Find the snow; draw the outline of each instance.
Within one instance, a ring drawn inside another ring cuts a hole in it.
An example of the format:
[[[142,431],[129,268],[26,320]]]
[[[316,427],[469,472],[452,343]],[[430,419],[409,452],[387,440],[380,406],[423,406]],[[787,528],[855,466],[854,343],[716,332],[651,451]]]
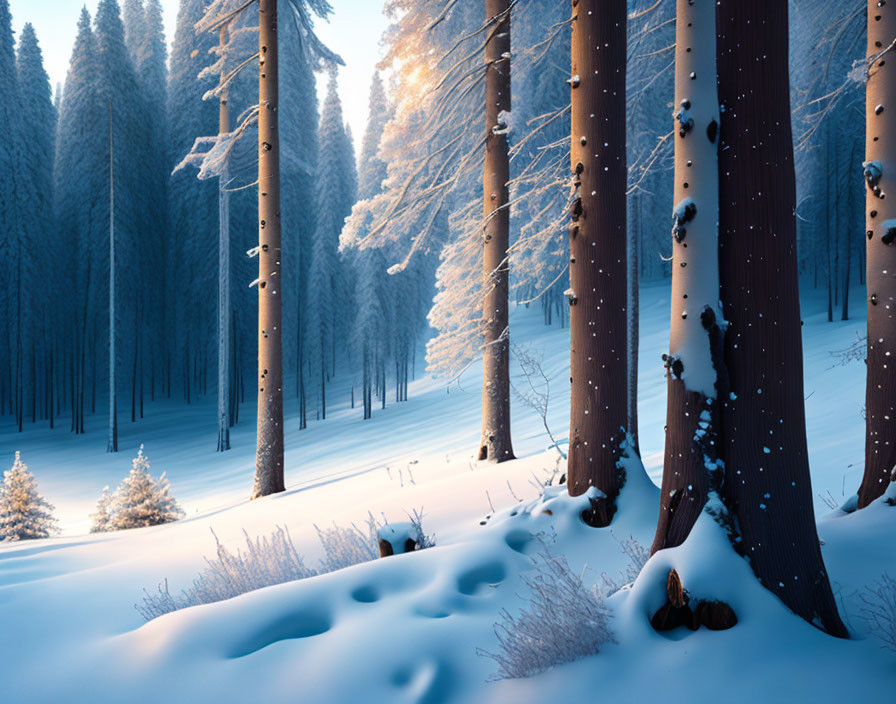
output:
[[[546,487],[541,498],[536,483],[563,468],[536,412],[518,403],[514,408],[514,447],[520,459],[496,465],[473,461],[479,434],[480,372],[475,364],[449,387],[424,376],[410,383],[408,402],[375,410],[371,421],[349,407],[348,381],[335,379],[328,419],[299,432],[294,414],[287,415],[287,492],[250,502],[255,427],[247,404],[228,453],[215,453],[214,395],[191,406],[150,403],[144,422],[120,425],[120,454],[105,454],[103,419],[89,417],[85,436],[27,426],[20,435],[6,422],[0,434],[3,462],[11,463],[13,449],[21,449],[46,498],[56,506],[64,537],[0,546],[0,674],[5,702],[118,701],[501,702],[588,701],[598,692],[609,701],[714,701],[753,702],[758,692],[768,701],[884,701],[896,683],[896,659],[870,636],[859,614],[857,592],[886,572],[896,576],[896,552],[880,537],[896,530],[896,509],[882,500],[851,515],[816,504],[823,555],[855,639],[834,640],[792,614],[754,579],[747,563],[733,554],[715,523],[703,516],[686,542],[651,559],[633,585],[606,598],[613,638],[598,654],[522,680],[491,681],[497,667],[476,648],[495,653],[499,609],[517,614],[542,541],[553,554],[563,554],[588,587],[605,583],[602,574],[625,584],[629,561],[620,541],[653,542],[659,490],[639,472],[630,472],[611,529],[592,529],[579,519],[589,496],[570,499],[561,487]],[[369,513],[401,523],[417,508],[424,512],[423,529],[437,538],[437,546],[171,613],[144,624],[133,605],[166,578],[173,593],[189,586],[216,548],[210,529],[232,550],[244,544],[243,528],[253,539],[286,525],[306,564],[316,564],[323,554],[314,526],[363,524]],[[848,499],[862,477],[864,364],[836,365],[829,353],[847,347],[864,327],[862,294],[856,294],[852,321],[826,323],[824,301],[810,290],[803,300],[807,417],[814,492]],[[120,482],[141,442],[189,517],[171,524],[88,536],[89,517],[103,486]],[[669,288],[665,282],[641,287],[640,442],[649,477],[658,483],[662,462],[666,383],[660,356],[668,339]],[[552,392],[547,421],[557,437],[564,437],[568,420],[568,330],[543,327],[538,306],[512,311],[513,340],[540,349]],[[733,606],[739,623],[729,631],[653,631],[648,620],[663,601],[666,577],[673,566],[694,598],[721,599]]]

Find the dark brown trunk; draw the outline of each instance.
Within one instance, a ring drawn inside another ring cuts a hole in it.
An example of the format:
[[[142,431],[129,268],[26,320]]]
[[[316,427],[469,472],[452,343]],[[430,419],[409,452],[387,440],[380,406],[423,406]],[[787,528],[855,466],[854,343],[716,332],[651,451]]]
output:
[[[569,494],[578,496],[594,485],[612,501],[626,480],[618,462],[626,442],[627,424],[627,286],[625,90],[626,44],[626,0],[572,0],[571,164],[576,184],[570,229],[570,371],[571,393],[568,474]]]
[[[848,635],[837,611],[820,550],[814,517],[806,442],[795,222],[795,191],[788,70],[788,5],[778,0],[718,0],[718,44],[719,100],[723,108],[719,148],[720,260],[723,311],[729,325],[725,340],[725,359],[732,391],[722,408],[722,455],[726,466],[723,497],[739,528],[739,546],[760,582],[800,616],[836,636]]]
[[[884,493],[896,469],[896,365],[891,354],[896,343],[896,218],[896,134],[893,127],[893,114],[896,109],[896,72],[891,52],[884,58],[876,59],[869,71],[866,99],[866,161],[880,164],[880,174],[875,184],[866,174],[866,231],[867,349],[865,471],[858,493],[858,505],[862,508]],[[868,0],[868,59],[876,56],[890,45],[896,32],[896,3],[884,3]]]
[[[281,289],[282,285],[279,162],[277,0],[259,0],[259,102],[258,135],[259,157],[258,173],[259,261],[258,293],[259,297],[258,344],[258,400],[256,468],[252,497],[256,498],[285,490],[282,386],[281,309]]]
[[[510,412],[508,303],[509,290],[507,252],[509,245],[509,198],[508,194],[509,164],[506,128],[502,128],[504,117],[501,113],[509,113],[511,108],[510,39],[510,0],[486,0],[485,7],[488,26],[485,50],[486,70],[486,146],[484,177],[484,210],[485,226],[483,250],[483,266],[485,294],[483,304],[483,361],[482,428],[478,459],[499,462],[514,459],[511,441]]]

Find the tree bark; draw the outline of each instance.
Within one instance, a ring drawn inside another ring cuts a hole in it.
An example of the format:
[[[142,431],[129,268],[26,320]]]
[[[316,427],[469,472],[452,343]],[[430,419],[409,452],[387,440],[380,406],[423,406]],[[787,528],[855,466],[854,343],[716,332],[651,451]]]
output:
[[[282,284],[279,162],[277,32],[277,0],[259,0],[259,108],[258,129],[259,151],[258,206],[259,228],[259,261],[258,410],[255,484],[252,499],[285,490],[284,466],[281,324],[281,288]]]
[[[719,110],[717,86],[715,33],[716,11],[715,0],[677,0],[676,18],[674,210],[672,236],[673,265],[672,270],[670,354],[664,355],[668,379],[666,436],[660,514],[652,552],[683,543],[712,492],[717,490],[721,481],[718,459],[719,423],[719,400],[727,388],[722,354],[723,323],[719,300],[719,249],[717,224],[719,211],[718,140]]]
[[[483,274],[485,293],[483,305],[484,352],[483,357],[482,429],[478,459],[499,462],[514,459],[511,441],[510,412],[508,301],[509,292],[507,251],[509,247],[509,162],[504,113],[509,113],[511,108],[510,39],[510,0],[485,0],[486,18],[489,27],[485,46],[486,74],[486,147],[484,177],[484,215]]]
[[[226,167],[219,178],[219,232],[218,255],[218,313],[217,317],[218,335],[218,396],[217,414],[218,426],[217,451],[221,453],[230,449],[230,326],[230,215],[229,192],[227,188],[228,172]],[[219,108],[219,135],[230,132],[230,121],[227,90],[220,95]],[[228,25],[223,25],[219,32],[219,40],[222,51],[228,40]],[[222,64],[221,81],[225,81],[226,69]]]
[[[595,485],[612,503],[626,479],[619,461],[627,443],[628,338],[627,285],[625,89],[626,45],[626,0],[572,0],[571,163],[575,180],[570,230],[570,370],[571,396],[568,471],[569,494],[579,495]]]
[[[893,129],[892,118],[896,108],[896,74],[892,52],[878,56],[896,37],[896,4],[868,0],[868,57],[870,62],[866,92],[866,233],[867,349],[865,471],[858,493],[858,506],[862,508],[884,493],[896,467],[896,367],[892,353],[896,347],[896,200],[896,134]],[[876,162],[879,172],[873,175],[868,167]]]
[[[743,553],[760,582],[800,616],[836,636],[848,635],[839,617],[821,555],[814,517],[806,440],[795,221],[795,190],[788,69],[788,5],[778,0],[719,0],[717,13],[719,96],[722,112],[719,154],[719,225],[720,273],[723,309],[728,328],[725,338],[725,360],[729,375],[731,395],[723,402],[721,452],[725,468],[723,497],[739,529],[737,548]]]

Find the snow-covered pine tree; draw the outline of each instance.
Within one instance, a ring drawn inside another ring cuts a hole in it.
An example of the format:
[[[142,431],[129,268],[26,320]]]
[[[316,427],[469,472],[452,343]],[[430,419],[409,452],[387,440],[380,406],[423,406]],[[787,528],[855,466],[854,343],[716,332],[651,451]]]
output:
[[[20,452],[16,451],[12,468],[5,471],[3,484],[0,488],[0,541],[11,541],[46,538],[58,532],[57,522],[53,515],[54,507],[39,494],[34,478],[21,458]]]
[[[371,198],[382,191],[383,183],[388,175],[387,166],[380,154],[380,147],[385,126],[391,115],[391,109],[388,101],[380,72],[376,70],[371,81],[368,103],[368,117],[358,160],[358,198],[364,201]]]
[[[103,217],[108,188],[104,186],[103,176],[108,173],[108,108],[103,105],[99,90],[100,74],[95,37],[86,7],[81,13],[58,119],[55,168],[54,172],[57,216],[60,230],[58,239],[60,260],[71,264],[62,268],[58,290],[76,292],[60,301],[60,314],[65,322],[61,333],[68,346],[65,356],[68,360],[70,391],[68,397],[71,410],[71,430],[76,433],[84,433],[85,404],[89,371],[88,356],[96,353],[97,307],[102,301],[104,261],[108,246],[107,217]]]
[[[23,245],[20,224],[23,214],[17,198],[18,182],[20,178],[22,124],[13,35],[8,0],[0,0],[0,95],[4,96],[0,102],[0,174],[4,175],[0,181],[0,279],[4,282],[0,289],[0,314],[3,318],[3,341],[0,350],[0,364],[3,371],[3,392],[1,398],[5,397],[10,408],[15,412],[17,427],[21,432],[24,415],[24,346],[22,325],[23,295]]]
[[[200,252],[212,251],[218,236],[217,200],[218,194],[217,184],[209,180],[198,180],[193,173],[178,171],[171,174],[168,183],[169,230],[171,234],[171,255],[167,265],[166,299],[170,302],[167,324],[172,344],[166,351],[165,371],[167,394],[179,386],[188,402],[192,397],[192,369],[207,356],[212,339],[216,294],[216,258],[196,255]],[[197,32],[194,25],[202,19],[206,0],[181,0],[171,53],[168,89],[168,165],[178,164],[199,136],[217,134],[218,108],[214,101],[203,101],[203,95],[216,84],[213,77],[196,79],[209,62],[209,50],[217,43],[217,37],[208,32]],[[178,294],[184,290],[192,291],[189,301],[184,303]]]
[[[307,288],[312,246],[317,219],[316,183],[318,171],[318,131],[307,127],[319,123],[318,103],[314,70],[320,61],[291,18],[280,26],[280,47],[283,65],[290,67],[281,77],[280,97],[281,135],[281,172],[284,266],[284,275],[290,283],[284,290],[284,319],[294,322],[294,331],[284,337],[284,355],[287,368],[295,370],[295,387],[299,408],[299,428],[305,428],[307,423],[305,389],[307,373],[304,357],[304,343],[307,333],[308,305]]]
[[[104,487],[101,495],[97,502],[95,513],[90,514],[91,522],[90,533],[109,532],[112,528],[114,501],[114,495],[108,485]]]
[[[388,309],[392,306],[408,304],[408,299],[388,298],[387,265],[383,250],[379,248],[355,249],[355,232],[340,240],[342,250],[353,249],[345,254],[354,271],[355,293],[353,339],[357,342],[356,359],[361,369],[363,418],[370,418],[372,411],[374,368],[375,361],[386,358],[386,337],[390,330],[388,323]],[[389,116],[389,106],[380,74],[376,71],[371,83],[368,105],[368,118],[358,162],[358,195],[364,202],[380,193],[387,174],[386,163],[378,156],[384,128]],[[359,220],[357,237],[363,239],[369,231],[372,219],[367,203],[359,204],[359,208],[350,216]]]
[[[24,348],[29,351],[30,367],[28,378],[30,415],[33,421],[38,417],[38,404],[43,401],[45,414],[48,397],[52,398],[52,378],[43,374],[57,339],[59,328],[63,322],[56,309],[60,297],[52,294],[52,287],[42,286],[41,281],[56,281],[62,266],[70,264],[60,260],[53,245],[55,230],[53,187],[53,168],[55,145],[56,115],[52,102],[49,79],[43,65],[42,54],[32,24],[25,23],[19,39],[17,65],[20,98],[28,113],[28,159],[22,159],[19,174],[20,184],[18,201],[23,212],[30,215],[21,220],[20,232],[23,239],[21,270],[24,290],[28,292],[21,309]]]
[[[334,353],[338,327],[342,328],[344,317],[350,315],[354,300],[347,288],[350,282],[338,250],[340,233],[354,203],[355,165],[353,150],[343,122],[342,108],[337,89],[336,72],[333,68],[321,113],[318,142],[320,154],[328,156],[318,164],[317,199],[317,222],[311,256],[308,286],[308,345],[306,351],[312,387],[317,394],[317,405],[322,419],[326,417],[326,385],[335,364]]]
[[[139,59],[139,46],[143,39],[147,30],[144,6],[143,0],[123,0],[121,15],[125,33],[125,42],[133,65],[137,66]]]
[[[164,473],[156,480],[150,473],[150,462],[143,452],[142,444],[137,455],[132,461],[133,468],[116,490],[112,504],[111,517],[108,524],[112,530],[119,530],[158,525],[178,520],[185,515],[170,491],[170,485]]]
[[[161,4],[159,0],[145,0],[139,10],[128,8],[132,4],[141,4],[141,0],[128,0],[124,8],[125,40],[136,70],[144,112],[141,132],[132,136],[133,140],[139,140],[143,167],[138,175],[143,183],[140,188],[143,214],[139,222],[137,266],[139,290],[137,294],[132,343],[131,408],[132,420],[143,415],[145,377],[149,374],[149,382],[153,387],[162,377],[162,362],[168,345],[166,335],[140,335],[140,329],[158,330],[167,328],[169,306],[164,285],[160,286],[152,272],[165,272],[172,262],[168,221],[167,184],[170,168],[167,152],[167,47],[165,39]],[[135,12],[135,18],[129,21],[129,12]],[[155,389],[151,387],[150,394],[154,397]]]
[[[125,44],[125,33],[117,0],[100,0],[95,20],[98,61],[101,78],[99,83],[100,101],[106,108],[109,137],[105,152],[109,159],[109,165],[103,172],[103,192],[110,196],[104,213],[109,223],[108,287],[109,385],[109,451],[117,452],[117,382],[119,361],[131,350],[119,333],[119,321],[125,329],[139,329],[142,281],[140,262],[145,238],[143,229],[149,221],[142,169],[130,168],[133,163],[142,163],[148,149],[145,105],[134,67]],[[116,290],[115,280],[126,273],[137,285]]]

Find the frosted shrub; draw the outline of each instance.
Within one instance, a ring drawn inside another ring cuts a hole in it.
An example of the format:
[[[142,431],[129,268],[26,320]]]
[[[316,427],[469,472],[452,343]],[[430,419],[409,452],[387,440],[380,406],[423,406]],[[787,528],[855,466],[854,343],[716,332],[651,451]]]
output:
[[[149,460],[143,453],[143,445],[141,445],[137,455],[132,462],[132,470],[115,491],[110,494],[108,487],[104,488],[103,493],[98,501],[96,513],[91,514],[92,523],[91,532],[103,532],[158,525],[174,521],[183,517],[184,513],[170,492],[170,486],[164,472],[158,480],[151,477]]]
[[[21,458],[20,452],[16,450],[13,466],[4,473],[4,480],[0,489],[0,541],[11,541],[46,538],[58,531],[56,519],[52,515],[53,508],[38,492],[34,478]]]
[[[134,606],[147,621],[164,614],[194,605],[218,602],[261,588],[331,572],[353,565],[377,559],[379,554],[376,520],[370,515],[364,531],[355,526],[345,528],[335,525],[331,528],[321,529],[315,526],[324,554],[317,569],[307,567],[297,550],[286,528],[278,527],[272,534],[252,540],[244,530],[246,549],[232,553],[216,539],[216,555],[214,559],[206,559],[206,567],[193,582],[192,586],[177,595],[171,595],[166,579],[157,588],[157,593],[144,592],[143,602]],[[418,527],[422,539],[421,547],[432,547],[435,539],[422,531],[422,514],[415,511],[411,518],[412,523]]]
[[[627,539],[620,540],[617,536],[613,534],[622,551],[630,559],[624,571],[620,573],[621,583],[605,572],[601,574],[602,583],[601,592],[603,599],[617,592],[625,586],[633,583],[650,557],[649,549],[631,536]]]
[[[142,603],[135,606],[147,621],[166,613],[190,606],[218,602],[256,589],[313,576],[317,572],[307,567],[296,550],[287,529],[280,527],[270,535],[261,537],[253,541],[244,531],[246,547],[245,551],[230,552],[216,537],[216,555],[214,559],[206,559],[206,567],[193,582],[192,586],[177,595],[170,595],[167,580],[159,585],[157,595],[146,592]]]
[[[335,525],[331,528],[322,529],[315,525],[318,537],[324,549],[324,556],[321,561],[321,572],[332,572],[353,565],[379,558],[379,552],[377,530],[378,526],[374,518],[369,516],[366,526],[366,532],[354,525],[350,528],[344,528]]]
[[[870,634],[881,642],[883,647],[896,653],[896,580],[885,573],[871,585],[864,588],[859,594],[861,604],[859,615],[866,623]]]
[[[529,594],[520,613],[515,616],[503,608],[499,614],[499,619],[494,628],[498,641],[498,652],[493,653],[478,649],[479,654],[492,659],[499,665],[493,679],[508,679],[528,677],[560,664],[597,654],[602,645],[614,641],[609,624],[610,614],[597,593],[586,588],[580,576],[573,573],[564,557],[552,555],[545,548],[536,558],[535,576],[522,578]]]

